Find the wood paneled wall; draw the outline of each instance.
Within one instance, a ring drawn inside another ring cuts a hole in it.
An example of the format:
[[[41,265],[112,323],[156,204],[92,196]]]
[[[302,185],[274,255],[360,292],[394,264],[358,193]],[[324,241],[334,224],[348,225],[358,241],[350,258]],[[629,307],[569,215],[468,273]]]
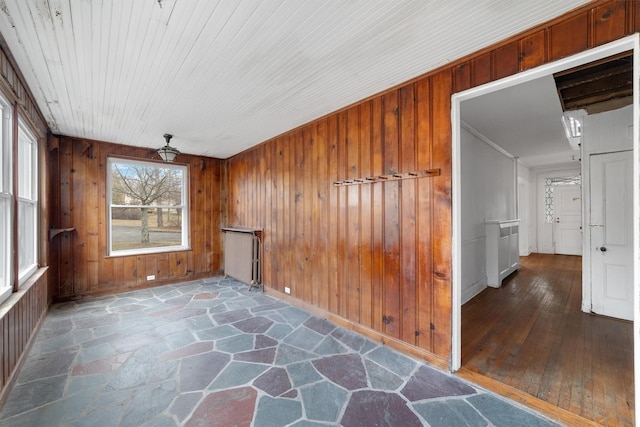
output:
[[[40,269],[29,282],[23,285],[19,291],[10,296],[8,300],[4,301],[0,310],[0,402],[4,402],[7,393],[10,388],[9,383],[16,379],[18,365],[23,362],[22,357],[36,331],[47,312],[49,304],[47,273],[46,269]]]
[[[15,379],[19,368],[38,328],[48,309],[50,298],[48,291],[48,272],[47,268],[41,268],[0,306],[0,407],[11,389],[10,385]],[[0,91],[15,107],[13,114],[25,120],[38,139],[40,148],[44,146],[44,139],[48,131],[47,126],[30,93],[25,85],[17,68],[6,51],[0,40],[1,49],[0,54]],[[46,251],[47,245],[45,240],[41,238],[40,243],[39,259],[41,264],[47,265]],[[41,191],[40,204],[43,219],[47,217],[46,202],[46,194]],[[40,182],[46,184],[46,174],[42,174]],[[13,271],[13,278],[17,281],[17,271]],[[1,161],[11,161],[11,159],[4,159]]]
[[[49,144],[48,173],[50,178],[49,197],[49,207],[51,211],[51,228],[64,228],[75,227],[75,231],[57,235],[50,243],[51,280],[53,298],[58,300],[130,290],[215,274],[222,269],[221,219],[223,212],[223,178],[224,164],[222,160],[181,154],[176,162],[190,164],[190,203],[189,207],[190,235],[191,250],[143,255],[108,257],[106,192],[107,156],[122,156],[141,159],[158,159],[153,150],[66,137],[54,137]],[[156,275],[156,281],[147,281],[147,275]]]
[[[228,225],[264,228],[263,283],[281,293],[289,286],[293,298],[417,347],[444,360],[450,360],[452,303],[451,260],[451,94],[514,74],[622,37],[640,29],[640,5],[631,1],[599,1],[412,81],[273,139],[228,160]],[[403,173],[432,168],[440,169],[440,176],[334,187],[333,182],[393,173]]]

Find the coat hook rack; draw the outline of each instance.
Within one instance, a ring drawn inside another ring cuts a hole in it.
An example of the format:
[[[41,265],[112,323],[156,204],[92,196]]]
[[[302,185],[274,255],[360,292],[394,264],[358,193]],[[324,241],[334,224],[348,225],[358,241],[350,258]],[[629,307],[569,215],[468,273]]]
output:
[[[397,180],[412,179],[427,177],[439,176],[442,171],[438,168],[436,169],[423,170],[404,173],[395,173],[383,175],[363,177],[365,178],[350,179],[339,181],[334,181],[333,186],[341,186],[365,184],[379,182],[384,182]]]

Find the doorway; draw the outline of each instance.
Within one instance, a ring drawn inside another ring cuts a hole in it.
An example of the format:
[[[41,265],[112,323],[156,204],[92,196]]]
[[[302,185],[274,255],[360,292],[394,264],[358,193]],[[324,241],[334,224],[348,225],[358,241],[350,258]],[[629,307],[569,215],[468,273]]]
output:
[[[545,78],[555,73],[584,64],[603,59],[630,50],[637,51],[637,35],[552,64],[548,64],[535,70],[510,78],[454,95],[452,105],[454,185],[454,232],[453,241],[454,281],[453,304],[454,310],[453,327],[454,342],[452,353],[452,370],[460,369],[462,356],[461,305],[463,301],[465,267],[463,263],[466,244],[464,239],[465,227],[462,206],[463,189],[461,180],[463,168],[461,151],[463,146],[464,132],[461,125],[467,127],[468,123],[462,123],[461,104],[466,101],[507,88]],[[634,194],[632,215],[634,227],[632,246],[634,251],[638,253],[638,234],[637,230],[638,216],[638,201],[637,182],[636,190],[629,194]],[[636,312],[638,305],[638,267],[637,256],[634,256],[635,264],[632,269]],[[637,172],[637,149],[638,133],[637,126],[633,126],[632,135],[634,161],[633,168]],[[637,90],[633,91],[632,123],[638,123],[638,99]],[[587,250],[591,243],[590,238],[582,239],[585,250],[584,265],[591,265],[593,255]],[[591,289],[585,289],[591,285],[586,282],[582,289],[583,297],[591,294]],[[519,216],[518,208],[516,203],[516,211],[513,218],[485,218],[488,219],[513,219]],[[633,81],[637,83],[638,77],[637,65],[633,70],[634,76]],[[573,201],[576,196],[567,191],[566,196]],[[575,229],[573,239],[567,239],[575,249]],[[638,321],[632,325],[638,336]],[[587,268],[585,275],[590,279],[591,269]],[[638,354],[638,342],[634,343],[636,356]],[[519,186],[516,181],[514,186],[516,193]],[[637,396],[638,381],[634,381]],[[523,117],[521,121],[527,122],[529,117]],[[581,308],[586,309],[584,300]],[[638,374],[638,367],[636,366],[636,377]],[[634,57],[634,63],[638,60]]]

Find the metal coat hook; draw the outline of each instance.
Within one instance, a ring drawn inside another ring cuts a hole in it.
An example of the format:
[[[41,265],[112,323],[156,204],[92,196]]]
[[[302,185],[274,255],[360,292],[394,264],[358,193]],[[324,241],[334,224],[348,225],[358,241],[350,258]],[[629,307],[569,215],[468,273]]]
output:
[[[361,184],[366,184],[378,182],[384,182],[397,180],[412,179],[427,177],[439,176],[442,171],[438,168],[436,169],[423,170],[404,173],[395,173],[383,175],[363,177],[365,178],[350,179],[339,181],[334,181],[333,186],[343,186]]]

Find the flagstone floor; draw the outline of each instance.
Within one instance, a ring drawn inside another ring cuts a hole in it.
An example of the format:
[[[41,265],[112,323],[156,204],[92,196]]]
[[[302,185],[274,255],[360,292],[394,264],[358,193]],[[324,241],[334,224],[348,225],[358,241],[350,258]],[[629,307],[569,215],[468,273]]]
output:
[[[268,296],[235,280],[217,277],[192,282],[54,305],[44,322],[21,373],[0,414],[0,426],[276,426],[514,426],[556,426],[553,422],[450,375],[446,374],[293,306]]]

